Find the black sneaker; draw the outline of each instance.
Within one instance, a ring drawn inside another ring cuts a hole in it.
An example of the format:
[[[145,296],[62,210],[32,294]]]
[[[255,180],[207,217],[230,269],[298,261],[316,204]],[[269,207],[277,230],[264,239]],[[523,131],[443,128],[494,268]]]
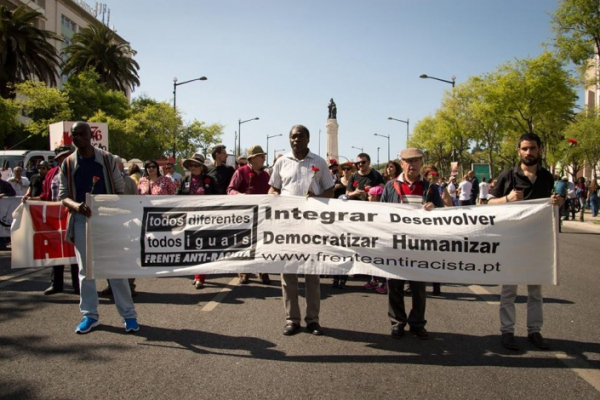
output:
[[[112,290],[109,284],[108,286],[101,290],[99,293],[100,296],[105,296],[103,297],[111,296],[112,294]]]
[[[528,335],[528,340],[536,347],[543,350],[547,350],[551,347],[550,346],[546,340],[543,337],[540,332],[535,332]]]
[[[311,322],[313,323],[308,324],[307,329],[306,327],[307,332],[317,336],[322,335],[323,335],[323,331],[320,325],[316,322]]]
[[[284,330],[283,334],[287,336],[295,335],[295,334],[299,332],[300,328],[300,325],[292,322],[287,322],[284,328]]]
[[[427,340],[429,338],[429,334],[427,330],[423,327],[416,328],[412,327],[410,328],[410,332],[414,334],[417,337],[423,340]]]
[[[516,351],[520,350],[520,346],[518,344],[515,339],[514,333],[503,333],[501,337],[501,343],[504,348],[511,350],[516,350]]]
[[[50,295],[63,292],[63,288],[59,288],[52,285],[51,286],[47,288],[44,292],[44,295]]]
[[[391,336],[396,339],[399,339],[403,337],[405,333],[405,331],[404,327],[397,325],[395,326],[393,326],[391,332]]]

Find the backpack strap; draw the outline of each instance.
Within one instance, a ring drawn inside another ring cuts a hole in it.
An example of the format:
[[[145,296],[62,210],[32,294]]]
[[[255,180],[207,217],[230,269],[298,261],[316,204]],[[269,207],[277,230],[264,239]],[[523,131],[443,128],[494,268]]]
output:
[[[404,195],[400,184],[397,179],[396,179],[392,181],[393,186],[398,194],[400,199],[400,203],[403,203],[403,199]]]

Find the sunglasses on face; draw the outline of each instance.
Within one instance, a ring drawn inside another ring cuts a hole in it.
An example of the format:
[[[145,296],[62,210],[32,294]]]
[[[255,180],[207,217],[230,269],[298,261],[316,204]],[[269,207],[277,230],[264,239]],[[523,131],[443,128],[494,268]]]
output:
[[[157,166],[153,165],[150,165],[146,166],[146,169],[157,169]]]
[[[351,171],[352,168],[348,167],[346,167],[341,169],[344,171]]]
[[[363,165],[367,163],[367,161],[357,161],[355,164],[359,166]]]

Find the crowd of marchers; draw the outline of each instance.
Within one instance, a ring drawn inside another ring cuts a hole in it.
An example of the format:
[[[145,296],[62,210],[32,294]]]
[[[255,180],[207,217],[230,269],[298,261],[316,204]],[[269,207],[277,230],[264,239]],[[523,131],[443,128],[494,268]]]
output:
[[[369,153],[359,153],[354,160],[340,163],[335,159],[326,160],[309,150],[310,132],[304,125],[294,125],[289,132],[290,152],[278,156],[270,168],[265,167],[265,153],[260,145],[249,147],[247,156],[237,158],[235,166],[227,165],[229,155],[224,145],[215,146],[211,153],[213,161],[210,165],[202,154],[195,154],[181,162],[185,175],[178,174],[172,162],[162,166],[154,159],[143,162],[143,169],[133,163],[126,171],[121,158],[93,146],[90,126],[83,121],[73,124],[71,133],[74,147],[62,145],[55,150],[54,166],[45,161],[40,162],[29,180],[23,176],[22,168],[15,168],[7,182],[0,178],[1,196],[23,195],[23,200],[60,201],[70,212],[66,238],[74,244],[77,263],[70,266],[73,291],[80,296],[80,310],[83,316],[75,331],[83,335],[99,325],[98,296],[112,296],[123,321],[126,333],[140,330],[133,298],[136,294],[135,279],[109,279],[106,287],[98,292],[94,279],[86,279],[86,241],[85,220],[94,216],[85,202],[86,194],[161,195],[238,195],[267,194],[285,196],[309,196],[347,200],[415,204],[427,211],[441,207],[468,207],[544,198],[560,209],[567,219],[577,201],[582,209],[590,205],[593,216],[597,215],[598,189],[596,182],[581,181],[570,184],[554,176],[540,165],[542,142],[536,134],[525,134],[518,140],[519,165],[502,172],[492,183],[470,171],[463,176],[440,177],[434,165],[423,165],[423,152],[415,147],[401,150],[398,160],[390,160],[381,172],[372,168]],[[412,335],[420,339],[428,339],[430,335],[426,328],[427,283],[371,276],[362,288],[387,295],[392,338],[403,338],[407,327]],[[499,312],[502,347],[514,350],[521,348],[515,337],[517,285],[503,285]],[[285,312],[284,335],[290,336],[300,332],[302,319],[299,302],[298,274],[281,274],[282,294]],[[551,346],[541,334],[543,320],[541,285],[528,285],[527,338],[536,348],[547,349]],[[321,302],[321,276],[304,274],[305,284],[306,312],[304,319],[306,331],[314,335],[325,334],[319,318]],[[52,268],[51,283],[44,293],[50,295],[63,291],[64,266]],[[348,279],[346,275],[333,276],[332,289],[344,290]],[[206,275],[194,275],[192,282],[198,290],[204,287]],[[239,283],[250,283],[251,274],[239,274]],[[272,284],[269,275],[263,272],[259,277],[263,284]],[[441,295],[441,284],[433,283],[433,296]],[[406,294],[412,298],[412,308],[407,311],[404,300]],[[523,255],[529,252],[524,243]]]

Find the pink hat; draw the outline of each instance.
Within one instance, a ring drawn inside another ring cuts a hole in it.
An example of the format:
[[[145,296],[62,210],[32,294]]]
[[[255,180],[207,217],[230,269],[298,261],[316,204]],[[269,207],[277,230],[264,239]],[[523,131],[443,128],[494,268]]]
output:
[[[380,186],[373,186],[375,187],[371,187],[369,191],[369,194],[373,196],[381,196],[383,193],[383,188]]]

